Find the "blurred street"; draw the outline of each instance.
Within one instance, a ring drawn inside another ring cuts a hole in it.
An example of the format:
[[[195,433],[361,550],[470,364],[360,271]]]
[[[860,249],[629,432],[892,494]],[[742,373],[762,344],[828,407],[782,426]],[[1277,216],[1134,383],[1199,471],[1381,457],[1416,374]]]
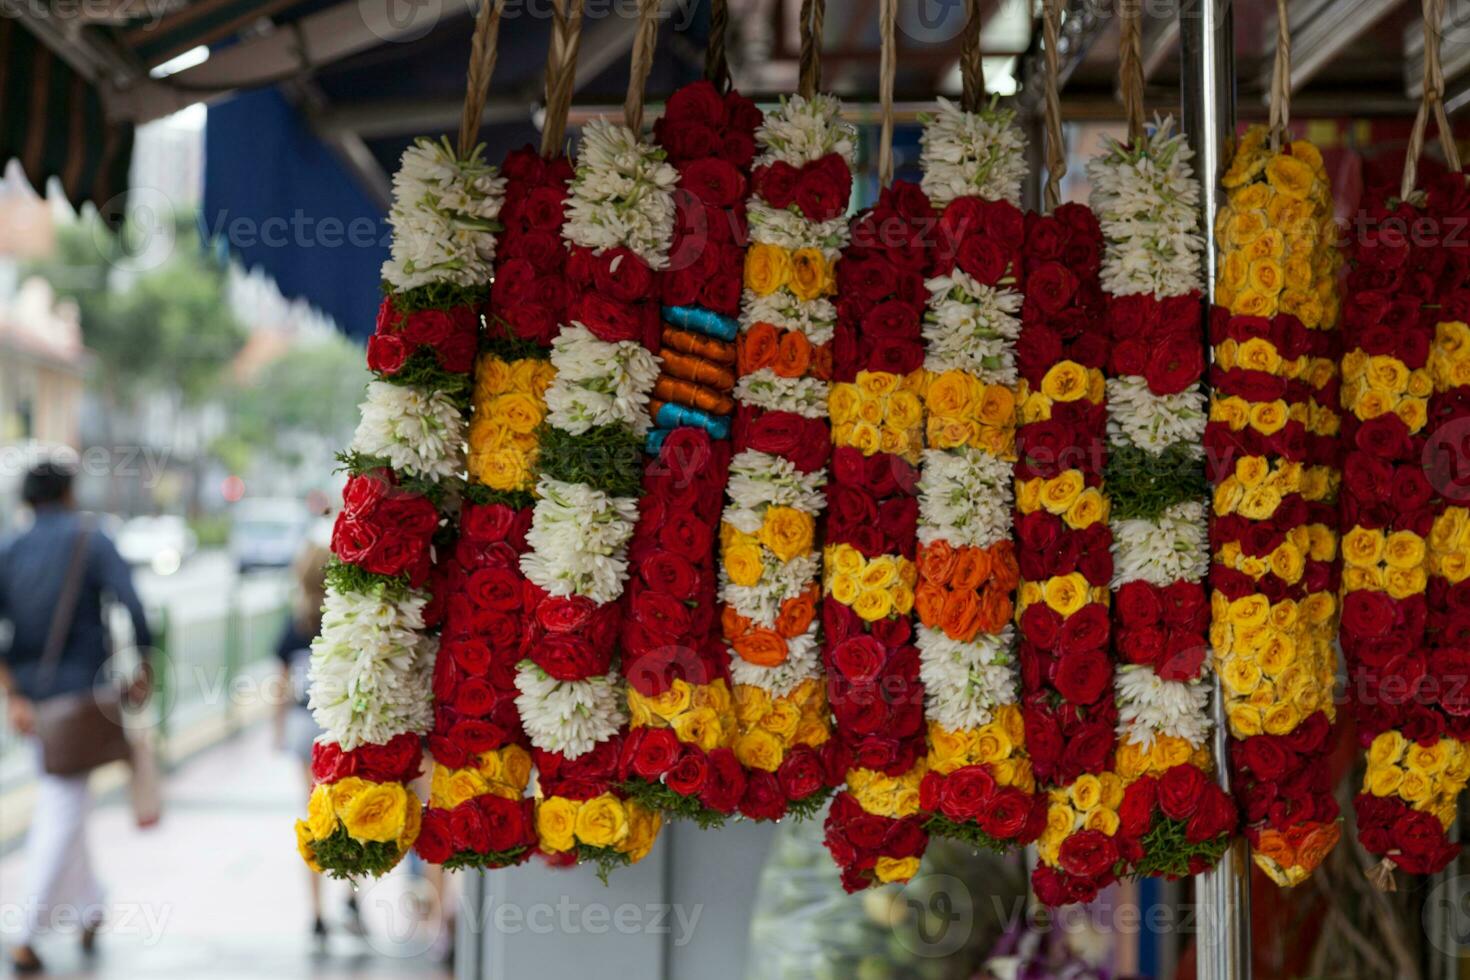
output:
[[[293,980],[311,978],[370,980],[382,977],[445,978],[448,971],[431,963],[428,950],[439,943],[437,927],[424,925],[421,910],[431,904],[426,886],[403,867],[357,896],[368,935],[357,938],[342,931],[348,885],[328,882],[324,903],[331,933],[325,950],[318,953],[311,937],[305,870],[295,852],[291,826],[304,809],[301,770],[289,756],[272,750],[268,725],[254,725],[237,737],[200,753],[168,776],[163,821],[150,831],[136,828],[125,796],[100,805],[89,828],[93,858],[107,894],[107,911],[96,957],[89,961],[78,950],[75,931],[44,936],[37,948],[53,976],[127,980]],[[0,939],[8,944],[15,932],[26,888],[21,850],[13,850],[0,861]]]

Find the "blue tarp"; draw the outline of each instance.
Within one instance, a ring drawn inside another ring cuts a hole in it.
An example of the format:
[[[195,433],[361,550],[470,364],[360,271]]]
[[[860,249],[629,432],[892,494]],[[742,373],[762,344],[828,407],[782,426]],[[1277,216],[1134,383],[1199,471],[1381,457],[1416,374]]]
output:
[[[376,206],[334,154],[316,137],[295,107],[273,89],[244,94],[209,108],[206,130],[203,221],[205,235],[226,245],[247,267],[265,269],[287,297],[302,298],[332,317],[347,335],[362,337],[372,333],[380,295],[379,268],[388,255],[389,230],[385,212]]]

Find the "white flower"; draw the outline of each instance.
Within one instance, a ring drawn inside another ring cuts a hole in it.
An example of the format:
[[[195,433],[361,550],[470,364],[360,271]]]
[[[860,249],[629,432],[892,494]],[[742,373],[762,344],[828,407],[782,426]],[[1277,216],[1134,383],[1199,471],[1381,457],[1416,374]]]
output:
[[[352,451],[387,460],[393,469],[406,474],[444,480],[455,476],[461,471],[464,440],[464,421],[459,408],[446,393],[382,381],[372,381],[367,386],[366,399],[360,406],[361,418],[350,447]]]
[[[518,665],[515,683],[520,693],[516,700],[523,726],[532,745],[541,750],[560,753],[569,759],[575,759],[617,734],[627,719],[624,709],[624,690],[620,679],[614,674],[573,681],[559,681],[549,676],[528,659]]]
[[[1109,378],[1106,382],[1109,438],[1113,443],[1126,442],[1156,454],[1175,444],[1184,444],[1196,455],[1203,456],[1203,439],[1207,418],[1206,398],[1198,382],[1182,392],[1160,396],[1150,390],[1145,379],[1138,376]]]
[[[755,450],[745,450],[732,457],[726,488],[729,504],[723,516],[725,522],[748,534],[755,534],[761,526],[766,508],[775,506],[788,507],[814,514],[825,508],[826,499],[823,491],[826,481],[825,469],[803,474],[791,461],[779,456]]]
[[[1014,123],[1015,112],[1009,109],[968,112],[940,96],[937,114],[920,116],[924,128],[921,139],[922,188],[936,207],[941,208],[957,198],[972,196],[1020,206],[1022,181],[1026,172],[1024,135]]]
[[[956,268],[951,274],[926,280],[930,296],[922,328],[926,346],[925,366],[931,371],[963,370],[990,384],[1014,385],[1017,379],[1014,346],[1020,330],[1019,314],[1023,299],[1015,289],[983,285]]]
[[[380,744],[404,732],[423,733],[433,723],[431,682],[436,644],[432,637],[423,636],[423,610],[429,596],[416,590],[397,600],[360,593],[340,593],[329,587],[324,601],[321,632],[311,645],[309,706],[327,738],[349,751],[363,744]]]
[[[954,451],[925,450],[919,483],[919,541],[925,545],[942,540],[956,547],[987,547],[1010,537],[1013,494],[1012,464],[983,450],[966,447]]]
[[[1166,118],[1135,148],[1106,138],[1107,153],[1089,162],[1087,169],[1092,186],[1091,201],[1106,241],[1102,266],[1102,286],[1112,295],[1151,293],[1160,297],[1178,296],[1201,288],[1201,262],[1204,245],[1198,226],[1199,185],[1188,162],[1193,154],[1181,134],[1172,134],[1172,118]]]
[[[1112,521],[1115,567],[1113,588],[1139,579],[1161,588],[1180,580],[1199,583],[1207,573],[1210,561],[1205,505],[1202,501],[1185,501],[1167,508],[1156,522],[1142,518]]]
[[[835,96],[819,94],[809,100],[799,96],[783,97],[778,108],[765,114],[763,122],[756,135],[763,151],[755,164],[760,166],[779,161],[799,168],[830,153],[839,153],[851,169],[856,163],[856,128],[841,119],[841,103]]]
[[[750,239],[758,243],[776,245],[791,251],[806,248],[817,248],[822,250],[828,263],[834,263],[850,241],[850,225],[845,215],[817,223],[808,221],[797,208],[776,209],[753,198],[747,209]]]
[[[782,603],[803,593],[821,573],[821,555],[815,552],[797,557],[788,562],[782,562],[772,553],[762,547],[763,568],[761,577],[754,586],[741,586],[728,581],[722,574],[721,599],[759,627],[769,628],[775,625]]]
[[[493,167],[482,161],[479,148],[466,160],[457,159],[447,143],[421,139],[405,150],[393,182],[393,203],[388,219],[394,230],[390,259],[383,264],[381,275],[397,290],[406,290],[436,282],[449,282],[466,287],[490,282],[499,214],[503,202],[504,181]]]
[[[1127,665],[1116,671],[1115,683],[1119,716],[1117,732],[1128,741],[1149,747],[1157,736],[1180,737],[1196,748],[1204,745],[1211,729],[1208,711],[1209,691],[1201,678],[1186,682],[1162,680],[1150,667],[1143,665]]]
[[[927,718],[950,731],[970,730],[989,723],[996,707],[1016,702],[1019,680],[1011,653],[1014,631],[1009,624],[998,634],[980,634],[971,642],[954,641],[939,630],[920,624],[914,641],[920,652],[920,674],[925,690]]]
[[[827,414],[828,384],[819,378],[806,376],[796,378],[779,376],[770,368],[762,368],[740,378],[734,389],[734,397],[743,403],[768,411],[780,411],[791,412],[810,419],[825,418]]]
[[[776,666],[768,667],[751,664],[732,651],[730,655],[730,676],[735,684],[759,687],[773,697],[780,697],[788,694],[805,680],[821,675],[820,645],[817,636],[817,625],[814,621],[806,632],[799,636],[787,639],[788,658]]]
[[[833,339],[837,315],[835,305],[828,299],[801,300],[787,290],[777,290],[763,297],[750,290],[744,290],[740,319],[741,329],[748,330],[757,323],[768,323],[780,330],[800,332],[813,346],[819,346]]]
[[[622,424],[641,436],[651,426],[646,403],[661,371],[658,359],[639,343],[632,341],[610,343],[599,339],[579,322],[563,328],[553,343],[550,359],[557,372],[546,393],[548,423],[571,434],[581,434],[596,426]]]
[[[637,498],[614,497],[584,485],[543,478],[536,485],[537,500],[527,541],[528,551],[521,556],[520,567],[528,579],[555,596],[582,595],[600,604],[615,601],[622,594],[627,567],[626,548],[638,515]]]
[[[622,246],[630,249],[656,271],[665,268],[675,222],[675,207],[672,193],[678,179],[678,172],[666,162],[663,150],[645,141],[626,126],[600,118],[587,123],[583,133],[567,204],[563,235],[570,242],[598,251]]]

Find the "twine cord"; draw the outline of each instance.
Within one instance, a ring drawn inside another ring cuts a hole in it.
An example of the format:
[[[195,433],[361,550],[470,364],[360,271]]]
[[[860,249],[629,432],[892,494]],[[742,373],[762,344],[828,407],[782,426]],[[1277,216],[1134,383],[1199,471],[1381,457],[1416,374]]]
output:
[[[1066,157],[1063,142],[1058,88],[1059,68],[1058,42],[1061,10],[1061,0],[1044,0],[1043,13],[1044,73],[1044,101],[1046,156],[1048,176],[1045,188],[1045,206],[1048,211],[1054,210],[1060,203],[1060,183],[1066,172]]]
[[[488,96],[490,80],[497,60],[498,34],[505,0],[481,0],[472,36],[472,43],[466,82],[466,91],[458,137],[458,154],[462,159],[468,157],[476,145],[480,122]]]
[[[1128,126],[1129,142],[1134,148],[1140,145],[1145,135],[1144,80],[1142,57],[1141,0],[1118,0],[1118,11],[1120,18],[1120,81],[1121,95]]]
[[[711,0],[710,18],[705,61],[705,78],[711,82],[722,92],[727,92],[733,87],[726,50],[726,36],[728,29],[728,0]]]
[[[1462,166],[1458,151],[1443,103],[1444,80],[1441,62],[1442,25],[1445,9],[1445,0],[1424,0],[1422,9],[1424,40],[1424,73],[1421,98],[1407,148],[1400,198],[1406,200],[1415,189],[1418,159],[1422,153],[1429,114],[1433,111],[1447,166],[1454,172],[1461,172]]]
[[[821,56],[820,47],[824,32],[825,0],[803,0],[800,10],[800,32],[801,44],[799,60],[799,94],[806,99],[814,97],[821,85]]]
[[[966,0],[967,19],[964,27],[959,61],[962,79],[961,107],[968,112],[977,112],[982,108],[985,98],[985,85],[980,37],[982,21],[980,0]]]
[[[894,125],[893,98],[896,72],[896,38],[897,0],[881,0],[880,11],[880,39],[881,45],[880,90],[881,123],[879,149],[879,177],[881,187],[891,184],[893,173],[893,150],[892,146]]]
[[[1286,0],[1276,0],[1277,40],[1269,99],[1269,125],[1272,151],[1279,150],[1286,135],[1290,120],[1290,109],[1291,45],[1289,20]]]
[[[639,17],[636,31],[627,93],[624,105],[624,116],[626,124],[635,134],[641,132],[644,108],[644,91],[651,68],[659,27],[660,0],[639,0]]]
[[[565,137],[566,123],[574,87],[577,55],[580,45],[583,14],[583,0],[553,0],[553,25],[546,66],[546,106],[540,151],[543,158],[552,159],[559,154]]]

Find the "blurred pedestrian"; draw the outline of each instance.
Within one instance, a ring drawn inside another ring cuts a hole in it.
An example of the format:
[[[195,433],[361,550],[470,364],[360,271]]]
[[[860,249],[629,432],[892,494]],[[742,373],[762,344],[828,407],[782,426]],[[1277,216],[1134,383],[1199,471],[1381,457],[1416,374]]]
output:
[[[28,892],[23,930],[10,955],[16,973],[35,973],[43,969],[33,941],[55,911],[69,909],[80,923],[82,948],[91,953],[102,918],[102,892],[93,872],[86,839],[90,771],[103,763],[127,758],[130,750],[120,722],[120,701],[138,705],[148,696],[151,680],[147,655],[153,640],[127,564],[90,516],[77,512],[72,490],[75,468],[60,457],[36,465],[23,480],[22,497],[35,516],[31,526],[0,545],[0,620],[11,623],[11,642],[0,658],[0,678],[12,727],[34,741],[39,762],[36,797],[26,844]],[[128,609],[143,667],[121,692],[115,685],[100,684],[112,654],[110,636],[104,622],[104,596],[110,595]]]
[[[326,587],[325,576],[330,554],[327,548],[317,543],[306,543],[293,564],[293,609],[276,646],[285,688],[291,695],[277,700],[275,723],[277,745],[289,751],[302,764],[306,791],[309,796],[314,783],[311,765],[313,744],[322,733],[309,707],[310,644],[320,631]],[[313,919],[312,932],[319,943],[325,940],[328,931],[322,912],[321,877],[307,869]],[[348,897],[346,931],[361,936],[363,928],[355,897]]]

